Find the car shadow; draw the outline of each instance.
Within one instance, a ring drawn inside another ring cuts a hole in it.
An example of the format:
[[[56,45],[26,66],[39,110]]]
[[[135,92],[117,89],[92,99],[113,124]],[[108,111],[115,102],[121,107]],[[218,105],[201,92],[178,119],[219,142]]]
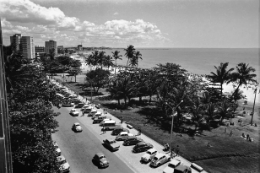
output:
[[[98,169],[106,169],[104,167],[100,167],[92,158],[92,162],[94,166],[95,165]]]

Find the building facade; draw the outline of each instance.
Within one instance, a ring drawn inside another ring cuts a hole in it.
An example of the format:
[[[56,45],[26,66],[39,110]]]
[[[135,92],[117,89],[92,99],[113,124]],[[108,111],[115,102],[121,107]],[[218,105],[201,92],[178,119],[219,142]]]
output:
[[[55,54],[57,54],[57,42],[53,40],[48,40],[50,41],[46,41],[45,44],[45,53],[49,54],[51,49],[55,49]]]
[[[22,36],[20,35],[22,34],[15,34],[12,36],[10,36],[10,41],[13,53],[14,52],[19,52],[20,50],[20,40]]]
[[[45,47],[43,46],[35,46],[35,53],[38,54],[44,54],[45,52]]]
[[[22,55],[26,58],[30,59],[34,59],[35,57],[35,49],[33,41],[33,37],[27,36],[22,36],[20,42],[20,46]]]

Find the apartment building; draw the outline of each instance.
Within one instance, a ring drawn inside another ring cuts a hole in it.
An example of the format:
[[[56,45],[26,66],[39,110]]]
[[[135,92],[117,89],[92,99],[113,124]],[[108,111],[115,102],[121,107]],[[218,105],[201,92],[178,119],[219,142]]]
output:
[[[22,36],[20,40],[20,46],[21,50],[20,50],[22,54],[25,58],[32,59],[36,58],[35,57],[35,49],[33,41],[33,37],[29,36]]]
[[[20,40],[22,36],[20,35],[22,34],[15,34],[12,36],[10,36],[10,41],[13,53],[14,52],[19,52],[20,50]]]
[[[45,53],[49,54],[51,49],[55,49],[55,54],[57,54],[57,42],[53,40],[48,40],[50,41],[46,41],[45,44]]]

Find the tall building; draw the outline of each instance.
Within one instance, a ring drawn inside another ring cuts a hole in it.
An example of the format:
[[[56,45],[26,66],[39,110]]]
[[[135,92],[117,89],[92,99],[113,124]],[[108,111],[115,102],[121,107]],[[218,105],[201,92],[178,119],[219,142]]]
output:
[[[46,41],[45,44],[45,53],[49,54],[51,49],[55,49],[55,54],[57,54],[57,42],[53,40],[48,40],[50,41]]]
[[[35,53],[38,54],[36,53],[41,54],[45,53],[45,47],[43,46],[35,46]]]
[[[10,41],[12,49],[12,51],[19,52],[20,50],[20,44],[21,34],[15,34],[12,36],[10,36]]]
[[[0,20],[0,82],[0,110],[0,172],[3,173],[12,173],[13,171],[12,164],[12,160],[11,145],[10,134],[9,115],[7,97],[5,73],[4,63],[3,50],[2,30],[1,23],[1,17]]]
[[[27,36],[22,36],[20,42],[21,52],[24,57],[30,59],[34,59],[35,57],[35,49],[33,41],[33,37]]]

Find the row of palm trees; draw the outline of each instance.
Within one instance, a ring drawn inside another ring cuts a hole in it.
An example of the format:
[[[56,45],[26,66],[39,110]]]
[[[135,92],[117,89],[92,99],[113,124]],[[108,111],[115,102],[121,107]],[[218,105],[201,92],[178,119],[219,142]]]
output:
[[[117,60],[122,60],[122,55],[120,55],[120,51],[116,50],[113,53],[112,51],[112,56],[108,55],[107,56],[105,51],[101,51],[95,50],[97,51],[93,51],[86,59],[86,63],[91,66],[100,66],[101,70],[105,65],[108,69],[113,66],[117,66]],[[138,51],[136,51],[133,45],[129,45],[125,50],[125,57],[127,58],[127,62],[126,66],[129,67],[137,67],[139,62],[139,59],[142,59],[142,54]],[[115,63],[113,62],[114,60],[115,62]],[[116,71],[115,72],[116,74]]]
[[[257,75],[253,73],[255,69],[244,63],[239,63],[236,68],[236,71],[232,72],[235,68],[227,69],[229,63],[222,63],[216,68],[216,72],[211,72],[211,75],[207,75],[207,77],[211,82],[220,84],[220,88],[210,88],[207,82],[204,81],[202,77],[195,76],[193,77],[188,74],[186,70],[181,68],[178,64],[168,63],[164,65],[160,63],[157,67],[150,69],[131,68],[124,71],[120,71],[110,82],[108,90],[113,98],[117,100],[119,105],[122,98],[127,106],[131,103],[131,98],[139,97],[140,102],[144,96],[150,96],[150,102],[152,97],[156,97],[157,108],[162,110],[166,113],[163,116],[167,117],[175,111],[177,112],[176,121],[177,126],[181,124],[184,114],[188,113],[192,114],[192,120],[196,130],[196,128],[203,124],[209,124],[217,119],[221,122],[225,119],[232,118],[238,106],[236,101],[241,98],[239,87],[243,84],[246,85],[250,82],[258,82],[253,78]],[[235,90],[230,97],[223,96],[223,84],[231,82],[238,84]],[[181,102],[180,106],[175,106]]]

